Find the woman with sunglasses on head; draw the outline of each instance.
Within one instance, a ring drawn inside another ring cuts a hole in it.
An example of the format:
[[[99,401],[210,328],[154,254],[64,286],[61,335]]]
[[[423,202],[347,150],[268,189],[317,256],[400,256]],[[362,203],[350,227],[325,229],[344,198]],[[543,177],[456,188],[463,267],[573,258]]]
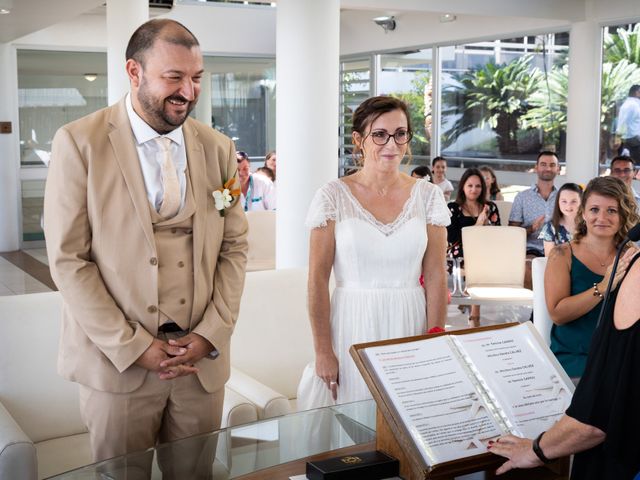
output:
[[[426,180],[413,178],[401,172],[399,167],[408,150],[412,134],[407,107],[402,101],[392,97],[381,96],[367,99],[354,111],[352,140],[360,157],[362,168],[353,175],[329,182],[318,191],[309,209],[306,225],[311,229],[309,261],[308,303],[316,356],[315,363],[306,368],[299,386],[297,401],[299,410],[372,398],[348,351],[352,344],[422,334],[428,330],[441,331],[445,322],[447,295],[445,263],[446,231],[449,215],[441,190]],[[336,286],[330,301],[329,278],[333,268]],[[421,273],[426,280],[424,289],[418,284]]]

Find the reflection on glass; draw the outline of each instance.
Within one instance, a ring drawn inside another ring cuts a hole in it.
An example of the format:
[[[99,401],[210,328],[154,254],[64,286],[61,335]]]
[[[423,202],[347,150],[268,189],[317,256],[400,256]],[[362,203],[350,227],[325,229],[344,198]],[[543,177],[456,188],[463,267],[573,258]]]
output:
[[[486,159],[500,159],[495,168],[506,170],[523,171],[531,168],[539,151],[544,149],[556,151],[562,161],[565,156],[566,106],[568,82],[568,33],[557,33],[452,46],[440,48],[442,75],[441,153],[448,158],[476,159],[483,164]],[[453,160],[452,166],[472,166],[473,161],[463,165]]]
[[[340,78],[340,112],[341,118],[340,127],[340,176],[355,171],[358,165],[357,159],[353,155],[353,146],[351,137],[352,129],[352,115],[356,108],[366,99],[372,95],[371,88],[371,67],[370,58],[365,59],[349,60],[341,63]]]
[[[633,127],[627,112],[621,116],[622,107],[627,103],[626,111],[630,106],[637,111],[637,118],[640,122],[640,99],[634,101],[631,86],[640,84],[640,23],[604,27],[603,38],[603,57],[601,87],[601,118],[600,133],[599,164],[601,174],[606,172],[612,158],[618,155],[632,155],[637,165],[640,161],[640,147],[636,151],[634,145],[640,146],[640,131]]]
[[[69,480],[124,478],[131,479],[144,478],[159,479],[163,478],[160,470],[169,468],[177,475],[171,478],[200,478],[227,479],[332,450],[375,441],[376,410],[374,400],[353,403],[296,413],[241,426],[228,428],[211,434],[196,436],[170,443],[158,445],[155,449],[115,458],[65,473],[51,478]],[[193,451],[202,452],[195,461],[188,464],[183,459],[193,457]],[[172,459],[171,465],[163,463],[166,458]]]
[[[380,94],[387,94],[402,99],[409,107],[411,124],[414,130],[414,135],[411,145],[411,149],[415,164],[429,165],[431,142],[432,112],[432,48],[395,54],[385,54],[380,56],[380,65],[381,69],[378,81]]]

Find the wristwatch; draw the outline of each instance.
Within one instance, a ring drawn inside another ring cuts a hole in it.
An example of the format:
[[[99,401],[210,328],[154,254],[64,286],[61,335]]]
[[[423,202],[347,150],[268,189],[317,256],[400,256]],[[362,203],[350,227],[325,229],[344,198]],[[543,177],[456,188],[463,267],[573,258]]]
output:
[[[545,456],[540,446],[540,441],[545,432],[544,431],[533,441],[532,446],[533,451],[538,458],[545,464],[549,464],[550,463],[554,461],[550,459]]]

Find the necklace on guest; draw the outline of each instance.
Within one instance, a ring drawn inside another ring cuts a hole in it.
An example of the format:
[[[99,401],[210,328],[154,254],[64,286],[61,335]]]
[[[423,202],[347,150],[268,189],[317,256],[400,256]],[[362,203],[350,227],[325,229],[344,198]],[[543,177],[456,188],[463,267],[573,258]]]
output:
[[[585,243],[585,245],[590,254],[596,259],[601,267],[605,267],[609,264],[607,263],[606,263],[612,255],[611,253],[607,254],[605,261],[604,263],[600,259],[591,248],[588,244]]]

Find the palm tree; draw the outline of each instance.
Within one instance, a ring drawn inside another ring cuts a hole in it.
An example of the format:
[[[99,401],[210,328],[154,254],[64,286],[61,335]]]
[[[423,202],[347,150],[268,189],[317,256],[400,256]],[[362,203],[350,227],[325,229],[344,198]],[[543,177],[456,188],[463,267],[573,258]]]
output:
[[[640,66],[640,23],[636,23],[632,29],[628,30],[622,27],[617,28],[617,32],[613,34],[606,31],[604,37],[604,57],[605,62],[617,63],[623,59]]]
[[[446,107],[442,109],[447,115],[461,115],[444,135],[444,144],[449,143],[458,136],[479,126],[484,127],[487,123],[495,132],[500,154],[518,153],[518,132],[522,127],[522,118],[530,108],[529,102],[532,95],[539,89],[542,76],[539,70],[530,66],[532,58],[529,54],[507,64],[488,63],[481,69],[464,74],[458,84],[451,85],[444,94]],[[459,105],[464,106],[461,113]]]
[[[559,145],[561,132],[566,131],[569,69],[567,64],[560,67],[554,67],[541,84],[541,88],[532,94],[530,101],[531,109],[522,118],[524,127],[541,129],[544,136],[543,141],[544,145]]]
[[[601,105],[600,126],[600,163],[606,161],[606,153],[607,147],[615,132],[615,117],[617,113],[618,105],[624,100],[631,85],[636,84],[640,84],[640,64],[632,63],[626,59],[622,59],[616,63],[604,63],[602,71]]]

